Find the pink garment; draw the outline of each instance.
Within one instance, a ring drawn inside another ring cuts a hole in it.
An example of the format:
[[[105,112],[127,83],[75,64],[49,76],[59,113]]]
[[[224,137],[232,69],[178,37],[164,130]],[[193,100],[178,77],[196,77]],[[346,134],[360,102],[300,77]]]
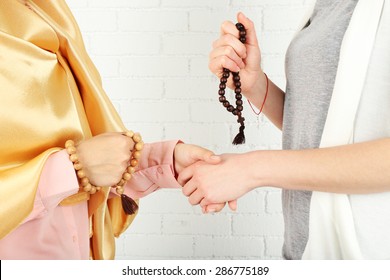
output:
[[[32,212],[19,227],[0,240],[0,259],[89,259],[89,227],[87,201],[71,206],[59,206],[60,202],[67,197],[78,192],[79,187],[77,178],[67,153],[63,150],[50,156],[45,165],[42,172]],[[173,151],[178,141],[168,141],[145,145],[138,170],[130,181],[125,185],[125,193],[133,198],[141,198],[162,187],[175,188],[181,188],[175,178],[173,162]]]

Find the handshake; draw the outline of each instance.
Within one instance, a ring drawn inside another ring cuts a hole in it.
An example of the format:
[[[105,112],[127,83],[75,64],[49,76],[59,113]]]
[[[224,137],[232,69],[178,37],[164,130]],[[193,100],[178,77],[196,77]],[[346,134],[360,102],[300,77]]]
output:
[[[251,190],[254,184],[251,178],[254,173],[250,164],[250,154],[225,154],[217,156],[213,152],[199,146],[181,143],[177,143],[173,148],[174,167],[177,182],[182,186],[182,190],[192,205],[200,205],[204,213],[218,212],[222,210],[227,202],[232,211],[237,209],[237,199]],[[83,169],[92,184],[100,186],[110,186],[117,183],[128,163],[128,151],[134,149],[134,143],[119,133],[105,133],[80,142],[77,147],[79,161],[82,163]],[[171,159],[172,149],[166,150],[163,145],[151,145],[144,146],[147,151],[142,152],[141,166],[147,168],[150,162],[154,162],[154,158],[149,158],[150,154],[162,154]],[[129,181],[131,186],[129,191],[133,190],[132,198],[139,198],[151,192],[152,188],[144,189],[148,183],[138,181],[133,179]]]
[[[212,152],[199,146],[180,143],[176,145],[174,152],[174,164],[178,182],[182,187],[183,194],[187,196],[190,204],[195,205],[199,204],[202,208],[203,213],[209,213],[221,211],[227,203],[234,212],[237,207],[237,199],[251,190],[247,181],[249,177],[245,177],[245,162],[242,154],[225,154],[218,156]]]

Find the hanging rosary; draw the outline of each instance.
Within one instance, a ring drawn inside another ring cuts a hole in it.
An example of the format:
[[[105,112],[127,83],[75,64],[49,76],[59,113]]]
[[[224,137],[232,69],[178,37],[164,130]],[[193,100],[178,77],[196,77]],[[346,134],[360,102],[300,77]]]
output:
[[[236,145],[245,143],[245,138],[244,131],[245,127],[244,123],[245,119],[242,115],[243,108],[243,104],[241,90],[241,86],[240,77],[238,72],[232,72],[233,81],[235,88],[234,93],[235,91],[236,107],[230,104],[230,102],[226,99],[225,94],[226,84],[228,79],[230,75],[230,70],[225,68],[224,67],[222,76],[220,80],[219,89],[219,100],[226,109],[234,115],[237,116],[237,121],[240,125],[239,132],[235,137],[232,143]],[[239,32],[239,39],[244,45],[246,41],[246,31],[244,25],[240,23],[238,23],[235,25]]]

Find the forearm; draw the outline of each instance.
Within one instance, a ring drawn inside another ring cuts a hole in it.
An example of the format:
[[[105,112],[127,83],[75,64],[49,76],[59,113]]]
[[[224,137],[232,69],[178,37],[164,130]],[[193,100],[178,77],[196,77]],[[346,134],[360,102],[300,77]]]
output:
[[[269,79],[268,92],[267,98],[263,108],[263,112],[267,117],[274,125],[280,129],[282,129],[284,100],[285,94],[282,90]],[[266,78],[264,74],[265,73],[261,73],[255,84],[250,91],[243,93],[253,105],[258,108],[261,108],[265,98],[266,88]]]
[[[247,154],[249,165],[254,176],[252,187],[261,186],[271,186],[294,190],[307,190],[337,193],[358,194],[373,193],[390,191],[390,139],[383,139],[373,141],[329,148],[301,150],[267,151],[258,151]]]

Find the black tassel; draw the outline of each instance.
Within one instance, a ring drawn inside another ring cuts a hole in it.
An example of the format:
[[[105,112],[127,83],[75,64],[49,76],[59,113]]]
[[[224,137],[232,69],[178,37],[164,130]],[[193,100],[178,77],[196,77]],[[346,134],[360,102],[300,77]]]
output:
[[[131,198],[124,194],[122,194],[121,197],[122,206],[124,211],[127,215],[131,215],[135,213],[138,209],[138,206],[136,202]]]
[[[245,138],[244,131],[245,127],[242,123],[239,129],[239,132],[235,137],[232,143],[235,145],[241,144],[245,143]]]

